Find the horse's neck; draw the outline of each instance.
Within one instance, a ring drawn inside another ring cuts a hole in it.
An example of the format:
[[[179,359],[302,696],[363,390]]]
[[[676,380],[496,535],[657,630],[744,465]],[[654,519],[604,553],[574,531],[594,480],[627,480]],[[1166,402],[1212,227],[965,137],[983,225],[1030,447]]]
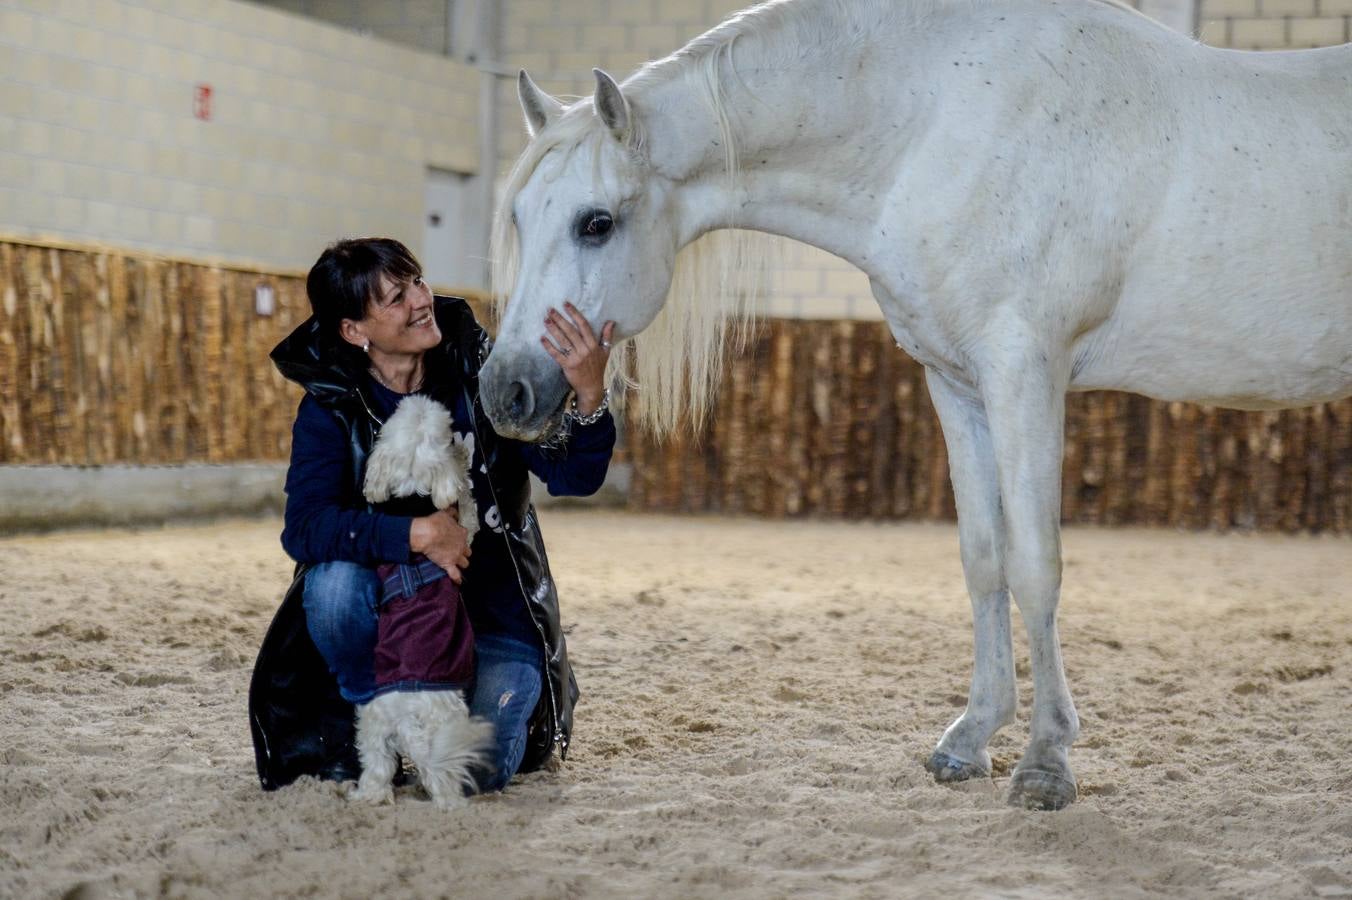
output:
[[[913,16],[899,16],[895,4],[859,4],[853,8],[804,0],[804,7],[821,6],[835,18],[823,32],[800,21],[739,37],[733,46],[730,67],[725,57],[717,69],[727,117],[733,132],[739,170],[736,179],[727,178],[722,134],[692,68],[702,63],[686,60],[686,71],[642,85],[637,103],[648,112],[647,144],[654,167],[677,183],[684,235],[688,240],[714,228],[743,227],[789,237],[832,251],[868,271],[867,252],[858,236],[875,222],[906,145],[905,129],[924,100],[904,87],[911,68],[924,64],[912,45],[920,30]]]

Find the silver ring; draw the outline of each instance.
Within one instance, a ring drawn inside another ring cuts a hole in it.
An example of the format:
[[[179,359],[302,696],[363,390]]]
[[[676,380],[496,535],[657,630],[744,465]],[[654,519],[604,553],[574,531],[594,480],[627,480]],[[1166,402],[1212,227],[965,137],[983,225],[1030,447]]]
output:
[[[604,349],[609,350],[612,346],[611,342],[603,340],[600,342],[600,346]]]
[[[572,347],[562,347],[561,352],[565,355],[570,355]]]

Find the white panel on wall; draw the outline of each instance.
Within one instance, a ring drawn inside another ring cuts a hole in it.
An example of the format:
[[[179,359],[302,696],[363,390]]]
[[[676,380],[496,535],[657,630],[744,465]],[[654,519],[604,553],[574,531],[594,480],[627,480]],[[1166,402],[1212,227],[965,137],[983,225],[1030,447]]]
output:
[[[474,213],[475,191],[472,177],[463,173],[428,167],[426,177],[426,204],[423,247],[421,260],[427,282],[438,288],[484,288],[486,264],[475,238],[477,227]]]

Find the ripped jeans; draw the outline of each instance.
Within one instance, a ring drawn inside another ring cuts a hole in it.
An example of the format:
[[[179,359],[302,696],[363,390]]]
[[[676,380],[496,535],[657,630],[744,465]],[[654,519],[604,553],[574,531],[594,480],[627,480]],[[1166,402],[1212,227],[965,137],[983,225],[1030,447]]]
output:
[[[311,638],[336,679],[342,696],[354,704],[366,703],[375,695],[374,654],[377,633],[380,586],[375,569],[349,562],[339,561],[317,564],[307,572],[302,596]],[[480,792],[502,790],[519,768],[527,745],[527,726],[542,691],[543,657],[542,649],[502,635],[475,635],[476,666],[474,682],[468,696],[471,714],[494,722],[496,742],[490,771],[478,774]]]

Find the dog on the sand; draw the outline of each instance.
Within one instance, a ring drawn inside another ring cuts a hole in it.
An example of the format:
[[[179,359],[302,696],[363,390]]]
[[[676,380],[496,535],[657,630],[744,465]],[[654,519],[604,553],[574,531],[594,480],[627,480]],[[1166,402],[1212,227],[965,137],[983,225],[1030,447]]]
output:
[[[375,660],[376,697],[356,709],[356,745],[362,769],[352,800],[393,802],[393,782],[403,754],[411,761],[425,790],[438,807],[449,808],[464,804],[475,783],[474,771],[484,766],[493,740],[493,724],[470,716],[463,693],[473,676],[473,633],[458,587],[443,569],[417,553],[408,562],[379,565],[381,596]],[[366,465],[363,495],[381,511],[415,517],[458,504],[460,521],[472,541],[478,526],[477,508],[471,492],[470,467],[474,449],[473,435],[456,435],[448,409],[428,397],[413,394],[404,398],[383,426]]]

